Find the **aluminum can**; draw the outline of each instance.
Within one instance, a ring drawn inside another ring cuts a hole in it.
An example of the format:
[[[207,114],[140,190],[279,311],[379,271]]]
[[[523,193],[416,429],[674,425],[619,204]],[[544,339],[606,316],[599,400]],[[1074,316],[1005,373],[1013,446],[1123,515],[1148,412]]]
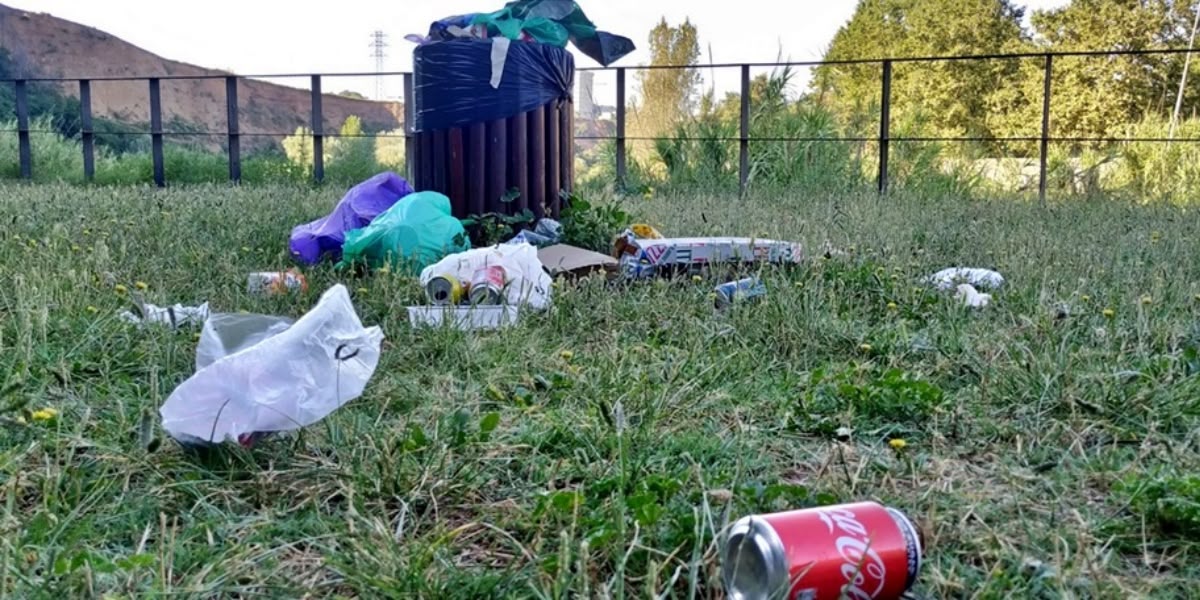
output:
[[[759,278],[751,277],[726,283],[716,287],[714,291],[716,296],[716,306],[721,309],[738,303],[763,296],[767,293],[767,288]]]
[[[257,272],[248,274],[247,287],[249,293],[271,296],[276,295],[282,295],[290,292],[307,290],[307,281],[303,274],[294,269],[278,272]]]
[[[468,297],[471,304],[476,305],[497,305],[502,303],[502,295],[506,280],[506,273],[503,267],[495,265],[478,269],[472,277]]]
[[[464,296],[464,289],[460,282],[454,277],[450,275],[442,275],[434,278],[430,280],[425,289],[427,297],[431,304],[440,306],[445,305],[456,305],[460,303]]]
[[[733,524],[723,551],[722,578],[728,597],[743,600],[785,598],[796,600],[898,600],[914,585],[921,566],[923,551],[921,533],[901,511],[872,502],[865,502],[745,517]]]

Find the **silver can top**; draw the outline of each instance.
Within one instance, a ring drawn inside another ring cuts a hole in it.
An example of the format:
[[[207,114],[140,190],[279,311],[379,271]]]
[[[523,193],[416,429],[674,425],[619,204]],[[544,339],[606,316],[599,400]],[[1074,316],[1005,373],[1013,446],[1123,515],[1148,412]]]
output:
[[[722,579],[728,597],[733,600],[765,600],[781,596],[790,582],[788,565],[782,541],[771,525],[761,518],[752,516],[743,518],[736,522],[731,529],[725,545],[722,568]]]

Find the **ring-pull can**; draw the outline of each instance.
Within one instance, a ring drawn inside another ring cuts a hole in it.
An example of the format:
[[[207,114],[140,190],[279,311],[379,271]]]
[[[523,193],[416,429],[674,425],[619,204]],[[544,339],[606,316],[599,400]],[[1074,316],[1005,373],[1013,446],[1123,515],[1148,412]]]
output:
[[[464,295],[464,291],[462,286],[456,278],[450,275],[441,275],[430,280],[426,287],[426,294],[431,304],[436,305],[456,305],[460,303]]]
[[[282,295],[292,292],[307,290],[307,281],[304,275],[295,269],[291,269],[287,271],[275,272],[257,272],[249,274],[247,280],[247,289],[249,293],[269,296]]]
[[[716,287],[714,291],[715,297],[715,306],[720,309],[761,297],[767,294],[767,289],[764,283],[757,277],[751,277],[740,280],[729,282]]]
[[[478,269],[472,277],[468,296],[469,302],[473,305],[497,305],[502,303],[504,289],[507,277],[503,267],[496,265]]]
[[[898,600],[914,585],[920,569],[923,553],[921,535],[914,525],[901,511],[872,502],[866,502],[745,517],[733,524],[723,551],[722,578],[728,597],[739,600],[765,600],[779,598],[794,600]]]

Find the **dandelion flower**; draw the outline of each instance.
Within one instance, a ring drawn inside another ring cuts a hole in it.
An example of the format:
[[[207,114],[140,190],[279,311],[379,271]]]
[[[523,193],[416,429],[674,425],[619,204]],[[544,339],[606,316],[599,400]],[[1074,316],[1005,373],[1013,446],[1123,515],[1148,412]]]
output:
[[[56,409],[48,407],[34,412],[30,415],[34,421],[41,422],[46,422],[52,420],[57,416],[58,412]]]
[[[560,353],[560,357],[564,360],[569,362],[574,359],[574,355],[573,351],[569,350],[564,350]]]
[[[365,295],[369,292],[368,288],[362,287],[364,288],[358,288],[356,292],[360,295]]]
[[[243,253],[250,253],[251,251],[250,247],[244,246],[240,248]]]
[[[19,415],[15,418],[15,422],[21,425],[23,425],[27,424],[27,422],[24,416],[20,415]]]
[[[117,284],[114,288],[117,294],[124,294],[128,292],[128,288],[122,284]]]
[[[135,284],[135,288],[141,291],[145,291],[149,288],[148,284],[142,281],[136,281]]]
[[[896,311],[898,309],[898,305],[894,302],[889,302],[887,305],[888,310],[892,311]]]
[[[796,281],[794,285],[797,289],[803,288],[804,286],[803,282],[800,281]]]
[[[86,311],[91,314],[96,314],[100,311],[97,307],[88,305],[86,308]]]
[[[701,283],[703,280],[701,276],[699,275],[694,275],[691,280],[695,283]]]
[[[1111,319],[1111,318],[1115,317],[1115,310],[1114,310],[1110,308],[1104,308],[1103,313],[1104,317]]]
[[[1153,301],[1152,297],[1148,295],[1144,295],[1140,300],[1141,304],[1145,306],[1151,305]]]
[[[871,352],[873,350],[873,346],[870,344],[864,343],[859,346],[859,350],[862,352],[867,353]]]
[[[81,251],[81,247],[78,245],[72,245],[71,247],[71,251],[77,253]]]
[[[889,446],[893,449],[897,451],[904,450],[907,446],[907,441],[901,438],[896,438],[889,441]]]
[[[1091,298],[1090,296],[1085,294],[1085,295],[1080,296],[1082,297],[1080,298],[1082,302],[1088,302],[1092,299]]]

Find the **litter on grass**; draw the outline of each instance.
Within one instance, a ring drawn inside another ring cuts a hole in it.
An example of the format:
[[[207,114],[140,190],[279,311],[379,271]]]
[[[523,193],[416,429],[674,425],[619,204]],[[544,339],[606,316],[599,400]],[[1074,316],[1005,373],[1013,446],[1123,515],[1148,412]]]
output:
[[[202,324],[208,318],[209,314],[209,304],[206,302],[198,306],[185,306],[180,304],[164,307],[138,301],[135,307],[138,312],[124,311],[118,315],[123,321],[142,327],[149,325],[165,325],[175,329]]]
[[[552,278],[545,272],[537,248],[528,244],[503,244],[495,246],[472,250],[451,255],[423,270],[420,279],[422,287],[430,292],[430,286],[435,280],[456,282],[460,285],[467,286],[466,297],[475,297],[468,285],[486,281],[490,286],[497,283],[492,276],[479,280],[476,275],[494,266],[503,270],[503,282],[498,291],[503,302],[511,306],[527,306],[534,310],[545,310],[550,306],[552,290]],[[431,299],[437,303],[435,293],[430,293]]]
[[[992,299],[991,294],[981,293],[973,286],[969,284],[958,284],[955,298],[961,301],[965,306],[973,308],[983,308],[988,306]]]
[[[365,227],[400,200],[414,191],[407,181],[393,172],[384,172],[358,184],[347,192],[329,215],[308,223],[297,226],[291,231],[289,246],[292,255],[298,262],[313,265],[327,259],[334,262],[341,261],[346,232]]]
[[[981,289],[998,289],[1004,285],[1005,279],[1001,274],[993,270],[974,268],[955,267],[942,270],[927,278],[926,282],[943,291],[955,290],[959,284],[964,283]]]
[[[212,323],[210,340],[205,345],[203,358],[198,348],[197,363],[209,363],[173,391],[160,410],[163,427],[174,439],[186,445],[210,445],[233,441],[247,445],[269,433],[295,430],[316,423],[346,403],[360,396],[377,368],[384,334],[379,327],[364,327],[354,309],[347,288],[338,284],[324,293],[315,308],[285,329],[283,320],[267,320]]]

